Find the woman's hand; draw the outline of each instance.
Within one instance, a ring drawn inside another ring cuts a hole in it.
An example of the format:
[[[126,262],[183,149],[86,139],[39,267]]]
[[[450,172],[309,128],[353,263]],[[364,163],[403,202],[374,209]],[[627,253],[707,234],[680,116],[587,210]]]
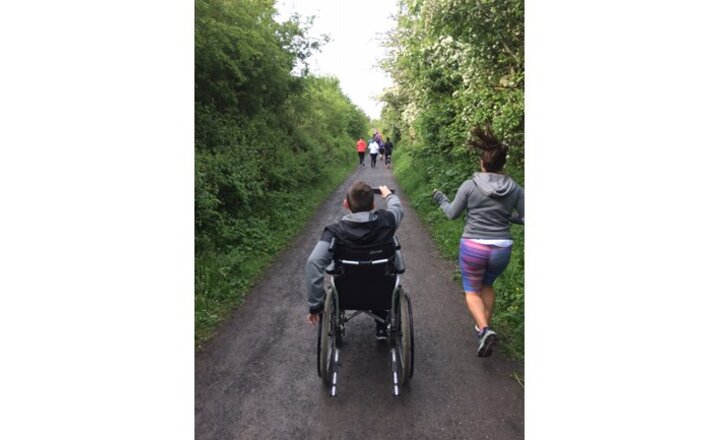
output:
[[[314,325],[318,324],[320,319],[320,313],[316,313],[318,314],[308,314],[306,318],[306,320],[309,324]]]
[[[385,185],[381,185],[378,187],[381,193],[382,198],[385,199],[388,195],[392,194],[392,193],[389,188]]]

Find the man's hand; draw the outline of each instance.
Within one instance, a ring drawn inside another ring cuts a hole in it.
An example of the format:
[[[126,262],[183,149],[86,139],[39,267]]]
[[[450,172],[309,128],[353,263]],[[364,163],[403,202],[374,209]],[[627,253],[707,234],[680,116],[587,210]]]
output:
[[[392,193],[389,188],[385,185],[381,185],[378,187],[381,193],[382,198],[385,199],[388,195],[392,194]]]
[[[306,320],[309,324],[314,325],[318,324],[320,320],[320,314],[318,313],[316,314],[308,314],[306,318]]]

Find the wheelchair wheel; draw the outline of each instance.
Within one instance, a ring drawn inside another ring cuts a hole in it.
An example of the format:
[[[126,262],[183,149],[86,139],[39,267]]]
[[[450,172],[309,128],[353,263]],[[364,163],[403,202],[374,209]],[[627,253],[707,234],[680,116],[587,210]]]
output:
[[[325,299],[324,309],[321,316],[318,330],[317,351],[317,362],[318,374],[326,383],[330,384],[332,374],[331,370],[332,358],[334,354],[336,344],[335,340],[337,333],[333,327],[336,320],[336,316],[337,312],[334,306],[333,296],[331,292],[327,292]]]
[[[398,337],[397,346],[399,351],[400,363],[400,383],[405,385],[414,373],[414,343],[413,322],[411,301],[409,295],[402,289],[399,298],[399,314],[401,334]]]

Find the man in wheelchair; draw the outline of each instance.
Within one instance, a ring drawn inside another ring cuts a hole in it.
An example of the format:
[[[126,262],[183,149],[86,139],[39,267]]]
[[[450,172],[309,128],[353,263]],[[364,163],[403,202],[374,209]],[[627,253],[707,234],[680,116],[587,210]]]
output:
[[[402,287],[399,274],[405,272],[400,247],[395,233],[403,217],[402,207],[398,198],[383,184],[376,191],[364,182],[359,181],[350,186],[343,205],[351,211],[340,220],[325,227],[320,238],[306,264],[306,278],[309,312],[306,320],[311,324],[318,324],[317,351],[317,370],[324,383],[330,386],[330,396],[336,396],[340,352],[343,347],[343,338],[346,323],[355,317],[364,314],[371,316],[376,323],[376,339],[388,341],[394,395],[399,396],[401,386],[406,385],[413,374],[414,358],[412,312],[410,297]],[[386,209],[375,210],[374,192],[379,192],[386,201]],[[324,273],[331,274],[329,289],[324,288]]]
[[[333,253],[330,247],[332,242],[348,247],[367,248],[371,245],[393,243],[395,233],[403,217],[403,212],[399,197],[393,194],[386,185],[379,185],[380,195],[386,202],[386,209],[375,209],[373,189],[364,181],[356,181],[349,189],[343,203],[344,207],[350,210],[350,214],[345,215],[342,219],[325,227],[319,240],[308,259],[306,266],[306,281],[309,311],[307,318],[308,323],[317,325],[324,307],[325,292],[324,285],[324,275],[326,268],[332,263]],[[381,340],[387,339],[387,327],[376,319],[376,339]],[[383,320],[387,319],[387,310],[370,310]]]

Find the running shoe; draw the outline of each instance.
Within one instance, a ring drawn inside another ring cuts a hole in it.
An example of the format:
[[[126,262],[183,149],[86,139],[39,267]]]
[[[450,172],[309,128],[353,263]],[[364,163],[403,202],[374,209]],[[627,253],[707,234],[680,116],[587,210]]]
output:
[[[480,357],[490,357],[493,353],[493,347],[497,342],[497,336],[495,332],[487,326],[484,331],[480,332],[477,326],[475,328],[477,332],[478,336],[479,344],[477,351],[477,355]]]

